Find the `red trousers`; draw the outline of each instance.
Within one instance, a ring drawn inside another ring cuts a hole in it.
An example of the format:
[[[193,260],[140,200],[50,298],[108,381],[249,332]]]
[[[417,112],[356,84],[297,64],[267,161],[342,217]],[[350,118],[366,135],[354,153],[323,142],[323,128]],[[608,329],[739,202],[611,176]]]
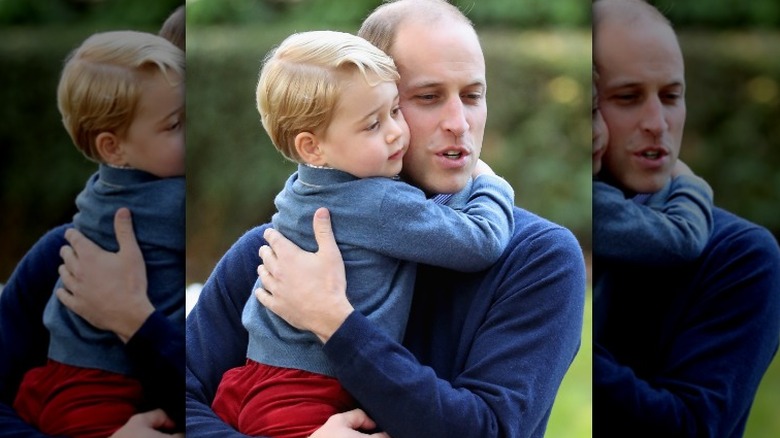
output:
[[[226,422],[243,434],[288,438],[307,437],[324,424],[331,415],[358,407],[355,401],[341,386],[335,378],[300,370],[274,367],[248,360],[246,365],[227,371],[223,376],[212,405],[214,412]]]
[[[124,425],[131,416],[138,412],[137,408],[142,400],[142,390],[140,382],[125,376],[101,370],[74,367],[49,360],[45,366],[32,369],[25,374],[15,399],[13,407],[21,418],[47,435],[63,436],[83,438],[105,438]]]

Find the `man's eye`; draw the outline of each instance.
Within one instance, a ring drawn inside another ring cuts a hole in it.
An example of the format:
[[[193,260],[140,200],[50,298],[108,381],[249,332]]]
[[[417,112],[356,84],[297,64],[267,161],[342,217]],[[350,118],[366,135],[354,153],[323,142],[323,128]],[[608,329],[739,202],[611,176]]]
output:
[[[614,100],[618,101],[620,103],[630,103],[635,101],[638,99],[638,95],[634,94],[620,94],[614,96]]]
[[[679,93],[667,93],[662,96],[662,98],[666,101],[676,102],[678,100],[682,98],[682,95]]]

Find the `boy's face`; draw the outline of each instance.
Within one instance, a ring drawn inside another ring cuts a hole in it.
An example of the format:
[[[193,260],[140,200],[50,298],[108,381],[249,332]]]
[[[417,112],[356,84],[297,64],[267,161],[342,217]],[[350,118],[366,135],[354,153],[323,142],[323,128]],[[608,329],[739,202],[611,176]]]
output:
[[[480,44],[472,28],[466,24],[445,17],[433,23],[420,23],[413,19],[399,26],[391,51],[401,77],[399,85],[401,107],[409,124],[411,139],[409,152],[404,160],[403,175],[408,182],[429,193],[453,193],[461,190],[471,177],[481,151],[487,114],[485,64]]]
[[[331,122],[324,134],[318,136],[320,149],[326,165],[346,172],[360,178],[381,176],[390,177],[398,175],[402,169],[403,157],[409,146],[409,130],[399,106],[398,90],[394,82],[381,82],[371,87],[358,72],[354,72],[347,80],[335,109]]]
[[[125,133],[119,140],[127,165],[150,173],[161,178],[168,177],[181,176],[185,174],[184,106],[184,83],[173,71],[169,73],[171,84],[161,72],[155,70],[154,74],[149,74],[143,82],[140,97],[133,120]]]
[[[598,90],[599,94],[599,107],[609,131],[609,145],[603,157],[603,168],[625,189],[639,193],[657,192],[669,181],[680,150],[686,113],[684,94],[685,87],[683,58],[673,30],[661,21],[643,17],[629,24],[613,19],[603,20],[595,33],[594,54],[599,72]]]

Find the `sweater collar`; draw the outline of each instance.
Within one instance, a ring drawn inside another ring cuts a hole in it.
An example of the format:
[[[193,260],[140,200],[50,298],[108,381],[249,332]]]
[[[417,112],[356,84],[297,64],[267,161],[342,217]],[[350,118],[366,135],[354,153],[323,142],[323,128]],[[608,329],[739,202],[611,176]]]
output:
[[[320,186],[329,184],[342,183],[357,180],[358,178],[346,172],[332,168],[314,167],[303,164],[298,164],[298,177],[300,181],[309,185]]]
[[[124,186],[134,184],[144,183],[154,181],[160,179],[154,175],[141,170],[129,168],[122,168],[112,167],[104,164],[100,164],[99,169],[99,176],[100,180],[113,185]]]

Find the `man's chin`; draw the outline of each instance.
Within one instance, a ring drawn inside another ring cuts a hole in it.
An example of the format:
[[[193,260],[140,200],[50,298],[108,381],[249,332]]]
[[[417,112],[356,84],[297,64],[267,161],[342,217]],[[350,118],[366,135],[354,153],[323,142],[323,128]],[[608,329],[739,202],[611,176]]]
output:
[[[402,179],[408,183],[419,188],[430,195],[441,194],[446,194],[457,193],[464,189],[471,177],[471,173],[461,172],[454,173],[449,172],[417,179],[407,174],[402,174]]]

